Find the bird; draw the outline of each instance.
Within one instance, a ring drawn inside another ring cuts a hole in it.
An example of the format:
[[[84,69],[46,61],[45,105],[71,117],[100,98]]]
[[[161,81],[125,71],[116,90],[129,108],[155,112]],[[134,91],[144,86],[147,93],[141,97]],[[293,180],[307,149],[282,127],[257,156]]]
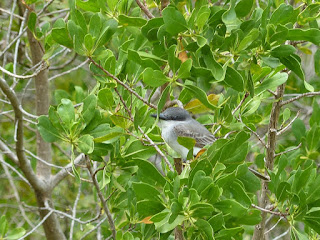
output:
[[[171,107],[166,109],[166,110],[159,114],[159,126],[161,130],[161,135],[163,139],[173,150],[179,154],[184,161],[186,162],[189,150],[185,147],[178,143],[178,137],[187,137],[195,139],[195,145],[193,149],[193,156],[197,156],[197,155],[204,146],[212,144],[216,139],[212,133],[205,127],[200,123],[191,117],[190,113],[184,109],[177,107]],[[157,118],[157,114],[151,114],[152,117]]]

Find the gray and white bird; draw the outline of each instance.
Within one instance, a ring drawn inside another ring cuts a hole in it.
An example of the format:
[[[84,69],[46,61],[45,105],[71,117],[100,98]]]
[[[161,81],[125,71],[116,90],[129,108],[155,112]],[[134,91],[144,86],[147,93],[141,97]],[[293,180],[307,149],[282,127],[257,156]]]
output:
[[[195,139],[195,145],[193,151],[193,155],[196,156],[201,149],[206,145],[212,144],[216,139],[213,134],[209,131],[201,124],[197,121],[193,119],[187,111],[181,108],[177,107],[172,107],[167,109],[163,112],[159,114],[159,126],[161,129],[161,135],[165,142],[175,151],[180,154],[183,159],[186,161],[189,150],[185,147],[181,145],[177,142],[178,137],[187,137]],[[158,114],[152,114],[151,116],[156,118]]]

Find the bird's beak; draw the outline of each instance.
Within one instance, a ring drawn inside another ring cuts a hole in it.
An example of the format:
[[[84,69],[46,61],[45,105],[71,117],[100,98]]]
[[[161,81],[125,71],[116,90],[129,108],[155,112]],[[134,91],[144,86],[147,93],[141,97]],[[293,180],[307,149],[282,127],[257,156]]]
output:
[[[164,114],[160,113],[159,115],[159,119],[162,120],[166,120],[166,118]],[[156,118],[157,118],[157,114],[152,114],[149,116]]]

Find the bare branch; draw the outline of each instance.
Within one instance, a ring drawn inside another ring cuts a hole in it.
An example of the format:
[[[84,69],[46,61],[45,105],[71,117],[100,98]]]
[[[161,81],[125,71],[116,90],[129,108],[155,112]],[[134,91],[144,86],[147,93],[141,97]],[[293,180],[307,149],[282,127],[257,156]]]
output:
[[[38,75],[39,73],[47,68],[47,66],[43,67],[42,67],[33,73],[34,74],[28,75],[19,75],[12,73],[9,71],[0,66],[0,71],[1,71],[6,74],[12,77],[22,79],[27,79],[32,78]]]
[[[8,163],[5,161],[0,157],[0,162],[8,167],[20,177],[22,181],[23,181],[28,185],[31,187],[30,183],[28,181],[21,173]]]
[[[4,79],[0,77],[0,87],[11,103],[14,111],[15,113],[15,119],[17,127],[16,130],[17,134],[16,149],[17,157],[19,161],[19,165],[24,174],[28,180],[35,190],[43,190],[46,188],[45,183],[38,179],[38,178],[34,172],[29,161],[24,153],[24,147],[23,124],[23,115],[20,108],[20,104],[15,94]]]
[[[86,64],[89,60],[87,59],[79,65],[73,68],[59,74],[53,76],[49,78],[49,81],[52,81],[54,79],[70,73],[80,68]]]
[[[272,226],[269,230],[264,233],[265,235],[272,231],[280,222],[283,218],[284,219],[285,218],[281,216],[275,225]]]
[[[89,60],[96,66],[100,69],[109,77],[110,77],[115,80],[115,81],[126,89],[140,100],[144,103],[150,107],[154,109],[156,109],[158,108],[154,105],[148,102],[144,99],[136,92],[131,88],[128,86],[115,76],[110,73],[97,63],[90,57],[89,56]]]
[[[138,0],[136,0],[137,5],[141,8],[141,9],[148,17],[150,19],[154,18],[153,14],[151,13],[145,5]]]
[[[81,240],[87,237],[87,236],[98,228],[99,228],[99,226],[107,220],[108,216],[107,216],[103,218],[100,222],[96,224],[96,226],[87,232],[82,236],[80,240]]]
[[[18,166],[19,166],[19,161],[17,157],[4,142],[0,139],[0,149],[3,153],[4,154]]]
[[[22,216],[28,224],[32,227],[34,227],[33,223],[31,221],[26,215],[24,209],[20,203],[20,197],[17,189],[15,185],[12,177],[8,169],[6,164],[4,164],[4,162],[2,154],[0,154],[0,160],[2,167],[3,168],[8,180],[12,190],[13,190],[14,196],[18,204],[18,206]]]
[[[74,218],[76,217],[77,207],[78,202],[80,198],[81,190],[81,186],[82,186],[81,182],[80,182],[77,195],[75,200],[74,203],[74,204],[72,212],[72,217]],[[75,220],[73,218],[70,226],[69,240],[72,240],[73,238],[73,232]]]
[[[285,154],[289,152],[294,151],[300,148],[302,144],[301,142],[298,146],[294,147],[282,152],[275,154],[274,157],[277,157],[281,155]]]
[[[284,217],[284,218],[290,214],[286,213],[276,212],[266,209],[262,208],[254,204],[251,204],[252,207],[257,209],[263,212],[268,213],[279,216]]]
[[[282,107],[283,106],[295,101],[305,97],[318,96],[320,95],[320,92],[309,92],[307,93],[301,94],[295,97],[288,100],[282,102],[280,106]]]
[[[16,14],[5,9],[1,8],[0,7],[0,11],[1,11],[8,14],[20,19],[20,20],[24,20],[24,18],[19,15]]]
[[[65,177],[69,175],[69,171],[71,171],[72,167],[72,163],[69,163],[67,166],[62,169],[55,175],[51,178],[51,182],[50,185],[51,189],[52,189],[62,181]],[[80,155],[76,157],[74,161],[74,165],[75,165],[79,164],[83,162],[85,158],[84,159],[84,154],[80,154]]]
[[[105,213],[106,213],[110,228],[111,228],[113,238],[116,239],[116,231],[114,221],[111,213],[100,190],[99,184],[94,176],[94,173],[91,166],[91,162],[88,156],[86,154],[86,159],[87,167],[91,176],[93,183],[96,189],[98,195],[103,206]]]
[[[289,122],[287,126],[278,131],[277,132],[277,136],[281,135],[283,133],[288,130],[294,121],[296,120],[300,113],[300,110],[299,110],[294,118]]]
[[[19,240],[20,240],[24,239],[35,231],[36,231],[36,229],[40,227],[53,212],[52,209],[47,215],[43,217],[41,221],[30,231],[23,236],[24,237],[19,238]]]

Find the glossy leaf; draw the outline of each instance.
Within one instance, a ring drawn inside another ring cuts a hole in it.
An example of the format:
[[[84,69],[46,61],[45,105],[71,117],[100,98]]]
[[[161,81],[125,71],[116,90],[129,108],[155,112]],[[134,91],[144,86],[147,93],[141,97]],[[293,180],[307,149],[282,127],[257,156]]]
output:
[[[163,19],[165,27],[166,27],[166,31],[173,35],[177,35],[178,33],[183,32],[187,30],[187,25],[186,21],[181,12],[176,9],[176,8],[172,6],[167,6],[162,12]]]

